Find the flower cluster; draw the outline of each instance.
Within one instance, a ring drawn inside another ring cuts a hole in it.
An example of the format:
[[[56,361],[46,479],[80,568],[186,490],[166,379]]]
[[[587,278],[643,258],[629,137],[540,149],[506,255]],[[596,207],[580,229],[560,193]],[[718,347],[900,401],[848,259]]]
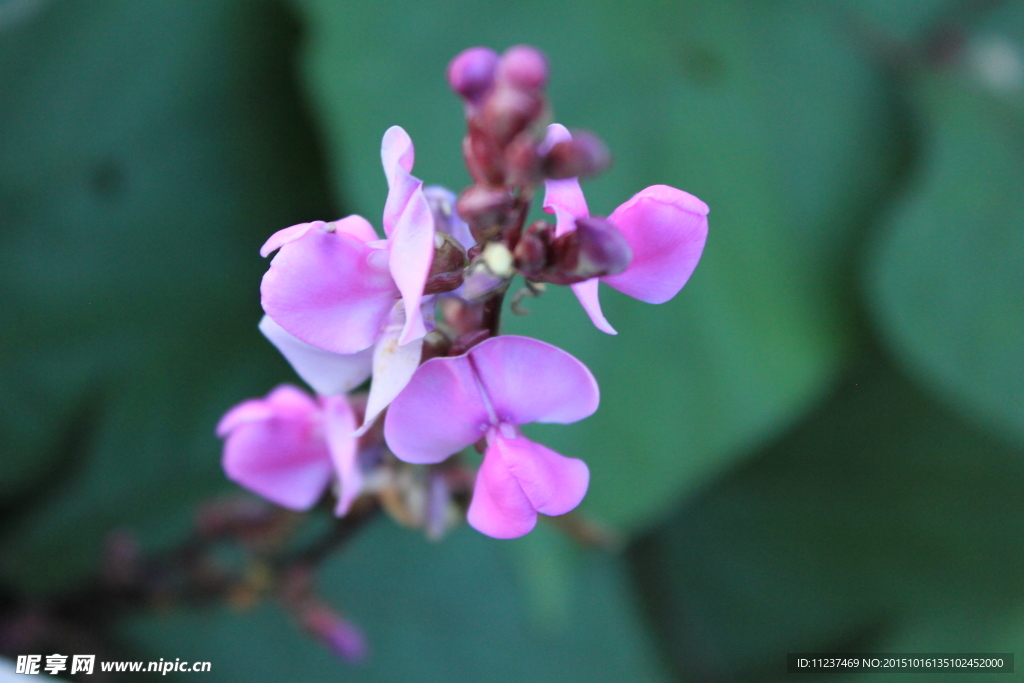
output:
[[[260,288],[265,316],[259,327],[317,395],[283,385],[264,398],[244,402],[224,415],[217,431],[225,440],[223,467],[231,479],[280,506],[304,511],[333,490],[336,514],[344,516],[359,497],[376,495],[397,518],[439,534],[462,513],[474,528],[498,539],[528,534],[540,514],[562,515],[579,505],[590,483],[587,465],[525,438],[518,427],[531,422],[572,423],[594,413],[600,396],[594,376],[577,358],[547,343],[521,336],[498,336],[504,297],[516,275],[524,277],[525,287],[512,302],[514,311],[522,294],[538,295],[546,284],[570,286],[598,330],[616,334],[600,309],[599,281],[643,302],[665,303],[685,285],[700,257],[706,240],[708,207],[696,197],[664,184],[645,188],[605,217],[591,216],[577,178],[603,171],[610,157],[597,137],[552,123],[545,92],[548,70],[542,53],[519,45],[500,56],[485,47],[465,50],[448,66],[448,83],[464,102],[468,122],[462,153],[474,183],[458,196],[413,176],[414,146],[404,129],[394,126],[384,133],[381,155],[389,192],[382,214],[383,240],[365,218],[354,215],[332,222],[302,223],[277,232],[262,246],[262,256],[274,255]],[[535,191],[544,186],[543,208],[555,218],[525,223]],[[474,478],[457,455],[473,444],[484,458]],[[372,377],[368,393],[350,393]]]

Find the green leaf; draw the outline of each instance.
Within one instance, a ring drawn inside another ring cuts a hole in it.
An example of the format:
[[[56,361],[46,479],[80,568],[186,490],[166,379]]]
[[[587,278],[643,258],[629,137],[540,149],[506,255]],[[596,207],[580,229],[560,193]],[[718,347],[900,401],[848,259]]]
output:
[[[325,566],[320,578],[320,590],[327,600],[365,631],[372,652],[364,665],[345,665],[309,637],[304,636],[283,611],[269,604],[251,612],[233,613],[226,610],[178,611],[127,620],[119,628],[123,638],[148,656],[212,662],[209,681],[424,681],[666,681],[666,677],[649,644],[621,563],[605,553],[590,553],[580,561],[577,572],[568,578],[567,627],[555,630],[534,628],[503,542],[487,538],[464,526],[436,546],[387,521],[371,526]]]
[[[694,501],[633,549],[634,570],[662,639],[663,650],[684,680],[786,680],[782,665],[785,652],[1000,651],[996,631],[970,628],[971,619],[994,626],[1024,608],[1024,522],[1013,512],[1024,485],[1024,455],[959,420],[883,361],[875,360],[849,375],[831,400],[809,420]],[[914,631],[932,620],[948,637],[913,637]]]
[[[585,188],[593,212],[604,215],[648,184],[667,183],[689,191],[710,203],[710,233],[706,253],[690,284],[674,302],[655,308],[607,291],[603,296],[608,317],[622,334],[610,339],[593,329],[572,296],[563,290],[531,302],[534,313],[524,320],[509,320],[505,331],[545,338],[578,356],[593,369],[602,387],[603,405],[596,416],[577,426],[542,431],[553,448],[588,459],[593,477],[585,508],[621,528],[636,529],[725,469],[729,463],[792,422],[820,396],[840,366],[849,334],[843,297],[844,260],[872,206],[869,200],[884,190],[900,153],[899,132],[883,86],[852,39],[825,9],[812,3],[702,2],[590,3],[585,11],[569,2],[529,2],[483,8],[467,2],[351,6],[326,0],[298,0],[311,32],[303,70],[329,143],[337,195],[372,221],[379,221],[387,189],[379,160],[379,139],[390,124],[406,127],[417,146],[417,176],[458,190],[470,182],[461,164],[462,111],[443,79],[447,61],[467,46],[531,43],[548,52],[552,70],[550,91],[559,122],[593,130],[606,139],[615,156],[615,168]]]
[[[5,507],[2,572],[22,586],[41,589],[69,580],[94,565],[103,533],[122,523],[146,529],[181,521],[197,497],[228,486],[219,467],[219,443],[212,433],[218,417],[233,404],[294,376],[257,332],[259,279],[266,265],[257,253],[261,242],[276,229],[331,211],[318,152],[290,72],[298,29],[278,5],[266,2],[184,2],[169,4],[106,0],[87,4],[43,3],[0,31],[0,130],[0,248],[0,385],[5,407],[0,413],[0,438],[4,467],[0,498]]]
[[[1024,443],[1024,190],[1024,108],[1001,100],[960,74],[926,77],[915,91],[914,104],[922,126],[922,155],[917,175],[903,200],[890,214],[875,246],[869,272],[868,289],[873,312],[887,342],[922,382],[967,415],[1002,434]]]

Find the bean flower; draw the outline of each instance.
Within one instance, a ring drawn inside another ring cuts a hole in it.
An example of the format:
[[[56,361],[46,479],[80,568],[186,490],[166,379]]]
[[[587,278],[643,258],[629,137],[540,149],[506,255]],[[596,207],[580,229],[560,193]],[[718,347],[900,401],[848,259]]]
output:
[[[225,439],[223,466],[229,478],[242,486],[283,507],[295,510],[307,510],[315,504],[334,481],[338,482],[339,490],[336,513],[345,514],[360,490],[362,482],[357,459],[359,444],[353,433],[356,425],[356,416],[347,396],[322,397],[315,399],[296,387],[284,384],[270,392],[265,398],[247,400],[228,411],[217,425],[217,435]]]
[[[602,313],[598,296],[598,284],[602,281],[629,296],[648,303],[663,303],[674,297],[686,283],[696,267],[706,242],[708,207],[704,202],[685,192],[665,185],[654,185],[643,190],[615,209],[607,220],[623,234],[631,252],[630,264],[622,272],[588,279],[570,286],[596,327],[609,334],[617,334]],[[591,217],[577,177],[545,181],[544,210],[556,216],[555,236],[559,237],[576,230],[577,221]],[[570,142],[573,136],[560,124],[550,124],[542,147],[550,149],[560,142]]]
[[[341,657],[355,659],[367,649],[359,630],[317,596],[310,564],[381,510],[403,526],[419,529],[433,541],[463,521],[489,537],[509,540],[529,533],[543,516],[569,515],[581,505],[590,484],[590,469],[582,459],[563,455],[523,435],[523,426],[533,423],[571,424],[593,415],[599,405],[599,387],[589,368],[569,353],[537,339],[500,334],[503,310],[524,315],[523,298],[541,296],[547,286],[570,286],[595,327],[616,335],[600,308],[600,282],[646,303],[665,303],[689,281],[704,249],[708,228],[708,205],[687,192],[662,184],[646,187],[605,217],[591,215],[579,181],[606,169],[611,155],[596,135],[555,125],[546,93],[548,61],[537,49],[519,45],[500,55],[485,47],[470,48],[453,59],[446,72],[450,87],[462,99],[467,125],[460,152],[473,183],[457,195],[413,177],[414,146],[399,125],[385,131],[380,153],[389,192],[382,211],[383,239],[363,216],[302,223],[276,232],[262,245],[261,256],[274,256],[261,284],[262,331],[316,395],[286,385],[230,409],[216,428],[224,443],[222,464],[229,479],[279,506],[307,511],[331,492],[337,519],[330,534],[280,566],[279,597],[301,627]],[[542,208],[555,219],[528,221],[532,202],[543,189]],[[566,529],[594,528],[582,521],[561,526]],[[349,394],[369,380],[369,393]],[[483,457],[474,468],[470,447]]]
[[[579,459],[567,458],[523,436],[518,426],[533,422],[569,424],[590,416],[598,407],[599,393],[596,381],[586,366],[566,352],[540,341],[520,336],[503,336],[486,340],[460,356],[431,359],[422,365],[388,411],[384,433],[391,451],[400,459],[414,464],[436,464],[484,438],[487,445],[468,511],[468,522],[476,529],[495,538],[514,538],[528,533],[536,524],[538,512],[558,516],[575,508],[582,501],[589,483],[589,468]]]
[[[501,55],[486,48],[471,48],[452,60],[446,77],[463,102],[468,124],[461,151],[473,183],[457,195],[413,177],[414,147],[404,129],[394,125],[384,133],[380,153],[389,192],[382,212],[383,240],[362,216],[297,224],[271,235],[260,254],[273,257],[260,289],[265,316],[258,326],[318,396],[312,397],[293,387],[279,388],[266,397],[241,404],[226,415],[217,431],[225,439],[224,466],[229,478],[280,505],[305,510],[333,483],[338,492],[337,514],[345,514],[359,496],[372,497],[401,524],[423,527],[432,539],[460,520],[494,538],[516,538],[534,529],[540,515],[563,515],[579,507],[589,486],[589,469],[581,459],[564,456],[522,435],[521,426],[535,422],[570,424],[593,414],[600,396],[593,374],[575,357],[540,340],[500,334],[503,306],[517,276],[524,282],[508,308],[521,315],[524,296],[539,296],[547,285],[570,286],[593,323],[604,332],[616,334],[602,313],[597,291],[601,282],[646,303],[663,303],[674,297],[692,276],[706,242],[708,206],[692,195],[664,184],[644,188],[605,218],[591,215],[578,179],[603,171],[611,156],[595,135],[554,124],[545,91],[549,69],[544,55],[529,46],[514,46]],[[526,221],[534,197],[543,188],[543,207],[555,220]],[[365,409],[355,410],[344,396],[370,379]],[[367,438],[374,438],[383,456],[359,464]],[[475,472],[462,453],[472,445],[484,456]],[[369,431],[382,415],[383,429]]]
[[[461,245],[438,236],[434,209],[422,182],[411,174],[415,149],[405,130],[395,125],[384,134],[381,156],[390,191],[382,214],[386,239],[380,240],[368,220],[355,215],[330,223],[319,221],[292,226],[272,235],[260,251],[263,257],[277,251],[261,286],[262,304],[267,315],[260,328],[317,391],[328,394],[350,390],[374,374],[363,430],[367,428],[408,381],[420,361],[423,337],[433,325],[434,296],[423,294],[438,248],[444,258],[462,260]],[[434,191],[435,204],[445,201],[444,191]]]

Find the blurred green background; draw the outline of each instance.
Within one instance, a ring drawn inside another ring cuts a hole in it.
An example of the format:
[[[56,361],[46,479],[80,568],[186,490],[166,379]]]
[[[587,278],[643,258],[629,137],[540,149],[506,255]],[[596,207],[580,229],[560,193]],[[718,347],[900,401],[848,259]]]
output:
[[[52,594],[95,570],[104,533],[127,525],[155,548],[182,536],[197,501],[233,488],[223,479],[213,426],[227,407],[295,376],[258,332],[259,245],[273,232],[292,223],[359,213],[378,224],[387,187],[379,163],[380,135],[393,123],[407,128],[417,146],[417,176],[459,190],[470,181],[461,164],[462,111],[443,79],[447,61],[466,46],[531,43],[548,53],[556,120],[600,134],[614,152],[613,170],[584,186],[593,212],[604,215],[647,184],[666,183],[698,195],[711,206],[708,247],[692,280],[675,301],[652,307],[604,289],[605,313],[621,334],[610,338],[593,329],[569,292],[550,291],[504,329],[554,342],[588,363],[602,386],[597,415],[575,426],[534,430],[553,448],[589,461],[593,481],[583,509],[630,540],[622,555],[579,549],[548,525],[517,541],[495,541],[463,527],[440,545],[381,520],[328,563],[322,592],[366,631],[373,651],[366,664],[349,668],[300,634],[280,608],[176,610],[124,620],[111,635],[129,658],[211,660],[210,681],[782,681],[787,651],[1014,652],[1024,657],[1024,208],[1024,0],[726,0],[481,3],[224,0],[0,0],[0,596]]]

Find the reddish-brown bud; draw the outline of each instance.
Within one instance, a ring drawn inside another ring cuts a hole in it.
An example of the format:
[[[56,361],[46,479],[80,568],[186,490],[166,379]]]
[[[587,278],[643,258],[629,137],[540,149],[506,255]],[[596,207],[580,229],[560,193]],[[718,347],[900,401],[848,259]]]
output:
[[[517,135],[525,130],[541,116],[544,110],[544,100],[540,94],[504,85],[499,83],[488,96],[483,104],[480,116],[480,125],[494,140],[499,147],[504,147]]]
[[[528,279],[533,280],[542,277],[549,264],[549,255],[554,227],[542,220],[538,220],[529,226],[523,233],[518,241],[514,250],[515,264],[516,269]]]
[[[520,186],[534,185],[542,179],[541,170],[541,160],[537,152],[537,141],[529,130],[518,135],[510,142],[505,151],[505,165],[508,185]]]
[[[436,232],[434,256],[424,289],[424,294],[428,295],[448,292],[458,288],[463,283],[463,270],[468,263],[464,250],[453,236],[440,232]]]
[[[515,199],[507,190],[476,185],[465,189],[457,200],[456,209],[458,213],[467,223],[474,238],[479,242],[484,242],[495,238],[502,234],[515,206]]]
[[[543,172],[546,178],[558,179],[593,176],[607,169],[610,164],[610,154],[604,143],[597,137],[585,131],[573,131],[571,140],[564,141],[554,144],[543,160]]]

